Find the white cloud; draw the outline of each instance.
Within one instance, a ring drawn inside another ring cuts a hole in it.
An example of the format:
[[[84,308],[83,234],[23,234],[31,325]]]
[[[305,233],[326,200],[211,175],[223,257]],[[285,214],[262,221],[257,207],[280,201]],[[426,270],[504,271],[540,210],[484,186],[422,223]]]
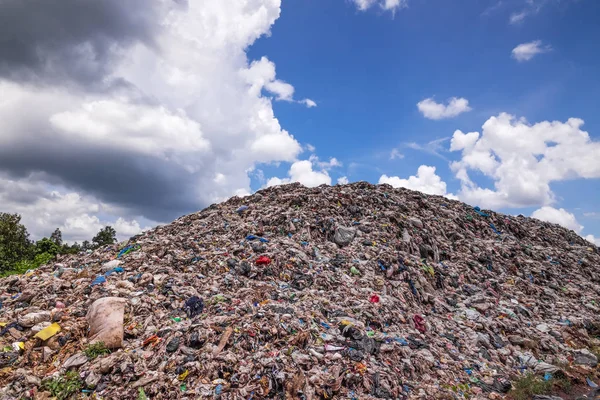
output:
[[[397,148],[393,148],[391,152],[390,153],[390,160],[399,159],[403,159],[404,157],[404,156]]]
[[[259,96],[262,90],[264,89],[276,96],[276,100],[293,101],[293,97],[295,90],[292,85],[276,78],[276,71],[275,64],[266,57],[263,56],[260,60],[253,61],[248,68],[240,70],[240,74],[246,79],[247,83],[251,85],[249,91],[254,95]]]
[[[278,100],[293,101],[294,87],[287,83],[280,80],[275,80],[268,83],[264,86],[268,91],[276,95]]]
[[[471,204],[478,204],[487,208],[544,206],[552,204],[555,198],[550,186],[550,182],[581,178],[600,178],[600,165],[597,161],[597,154],[600,154],[600,142],[592,141],[588,133],[582,130],[583,120],[572,118],[565,122],[545,121],[531,125],[523,119],[518,120],[513,116],[503,113],[496,117],[492,117],[484,123],[482,134],[475,132],[466,134],[458,130],[454,133],[450,147],[451,151],[462,151],[461,160],[452,163],[451,167],[456,176],[461,182],[460,199]],[[494,181],[494,189],[480,187],[470,179],[469,170],[481,173]]]
[[[60,227],[64,239],[66,240],[70,237],[74,241],[82,242],[86,240],[91,242],[94,235],[106,225],[102,224],[97,216],[85,213],[78,215],[69,215]]]
[[[523,22],[525,18],[530,14],[527,10],[523,10],[523,11],[516,13],[512,13],[510,16],[509,20],[510,24],[517,24]]]
[[[281,0],[205,0],[201,2],[186,2],[186,7],[171,1],[149,0],[149,4],[165,3],[156,14],[158,28],[148,40],[127,40],[114,46],[118,48],[103,67],[103,80],[91,89],[54,79],[51,84],[34,86],[16,80],[0,77],[0,119],[2,123],[0,138],[0,171],[19,185],[27,174],[40,173],[40,179],[27,183],[32,189],[40,187],[39,198],[28,198],[26,202],[3,203],[3,211],[17,211],[31,215],[32,230],[44,235],[48,226],[63,226],[86,235],[100,224],[122,220],[119,224],[124,231],[133,232],[149,221],[166,221],[237,193],[250,193],[250,174],[262,163],[294,162],[303,150],[297,140],[281,126],[273,111],[272,99],[317,106],[312,99],[294,100],[295,87],[277,76],[275,64],[266,57],[249,61],[246,51],[256,39],[270,34],[270,28],[280,16]],[[60,186],[59,199],[49,200],[45,189],[53,185]],[[48,221],[39,216],[48,200],[53,204],[46,213],[57,216]],[[66,204],[74,208],[73,203],[84,204],[70,212],[55,209]],[[313,171],[322,182],[327,173]],[[107,207],[116,212],[105,217],[104,211]],[[84,58],[95,54],[80,53],[79,57]],[[45,74],[41,65],[39,75]]]
[[[504,6],[504,4],[502,0],[500,0],[494,4],[492,4],[485,9],[481,14],[481,16],[490,16]]]
[[[283,178],[273,177],[268,180],[266,185],[267,187],[276,185],[280,185],[289,183],[298,182],[308,187],[315,187],[324,184],[331,185],[331,178],[326,170],[317,171],[313,170],[313,161],[309,160],[304,160],[300,161],[297,161],[292,164],[288,173],[289,178]]]
[[[414,142],[405,143],[404,146],[411,149],[420,151],[437,156],[441,158],[446,159],[444,155],[440,154],[446,150],[443,144],[451,138],[447,137],[443,138],[432,140],[424,144],[421,144]]]
[[[358,9],[362,11],[365,11],[376,3],[376,0],[352,0],[355,4]]]
[[[314,146],[310,144],[306,144],[305,147],[306,150],[312,153],[314,153],[316,149],[315,146]]]
[[[462,150],[463,149],[467,150],[471,150],[479,138],[479,132],[472,132],[465,134],[457,130],[453,136],[451,140],[451,144],[450,151]]]
[[[69,242],[89,240],[104,226],[111,225],[116,229],[118,238],[122,240],[139,233],[143,230],[137,220],[133,219],[127,220],[117,216],[121,211],[99,201],[92,196],[83,195],[63,188],[51,187],[42,183],[39,176],[32,176],[17,181],[0,176],[0,203],[3,211],[16,212],[22,216],[22,222],[26,227],[34,240],[50,236],[56,227],[61,230],[64,240]],[[102,221],[97,215],[103,215]]]
[[[329,170],[332,168],[337,167],[341,167],[342,163],[334,157],[330,158],[330,160],[325,162],[324,161],[320,161],[318,157],[314,154],[309,157],[309,161],[315,165],[319,168],[325,170]]]
[[[447,105],[442,104],[435,102],[433,98],[428,98],[417,103],[418,110],[427,118],[430,119],[437,120],[455,117],[462,113],[470,111],[468,99],[452,97],[449,100]]]
[[[365,11],[374,6],[378,5],[381,9],[391,11],[395,11],[405,7],[407,7],[407,0],[352,0],[358,9],[362,11]]]
[[[512,13],[509,18],[509,24],[519,24],[523,22],[527,17],[538,14],[542,9],[550,1],[546,0],[525,0],[525,7],[521,11]]]
[[[427,194],[436,195],[442,195],[447,196],[446,188],[446,184],[436,173],[436,168],[432,166],[421,165],[418,169],[416,176],[411,176],[407,179],[403,179],[397,176],[392,176],[382,175],[379,180],[378,184],[389,184],[394,187],[397,188],[401,187],[419,191]]]
[[[542,40],[536,40],[534,41],[520,44],[512,50],[512,57],[520,62],[528,61],[538,54],[546,53],[552,50],[552,47],[549,45],[542,45]]]
[[[406,7],[407,1],[405,0],[384,0],[383,7],[386,10],[392,10],[404,7]]]
[[[600,238],[596,238],[594,235],[588,234],[590,235],[585,236],[585,239],[589,242],[595,244],[595,245],[600,247]]]
[[[143,231],[150,229],[149,227],[141,227],[138,221],[134,220],[126,220],[122,218],[118,218],[114,225],[115,230],[120,234],[124,236],[130,237],[134,235],[138,234]]]
[[[78,110],[60,112],[50,116],[49,120],[56,133],[63,136],[65,140],[85,141],[87,146],[92,146],[98,149],[103,148],[129,152],[158,158],[181,165],[193,172],[200,166],[194,162],[203,154],[210,150],[210,142],[203,137],[200,124],[188,118],[182,110],[172,112],[165,108],[131,104],[127,102],[115,100],[102,100],[83,104]]]
[[[317,103],[314,101],[310,99],[303,99],[298,102],[304,104],[309,108],[317,107]]]
[[[346,176],[342,176],[344,177],[341,177],[337,179],[337,183],[343,185],[348,184],[349,182],[348,178]]]
[[[562,208],[558,209],[549,206],[545,206],[534,211],[531,216],[540,220],[557,224],[574,231],[577,233],[580,233],[584,227],[578,223],[575,216],[571,213]]]
[[[306,98],[298,101],[294,100],[295,88],[290,84],[276,78],[276,69],[275,64],[266,57],[263,57],[259,60],[253,61],[249,67],[240,71],[241,75],[246,81],[250,85],[249,92],[255,96],[259,96],[263,89],[274,95],[276,100],[280,101],[295,102],[306,105],[309,109],[317,106],[316,102],[310,99]]]

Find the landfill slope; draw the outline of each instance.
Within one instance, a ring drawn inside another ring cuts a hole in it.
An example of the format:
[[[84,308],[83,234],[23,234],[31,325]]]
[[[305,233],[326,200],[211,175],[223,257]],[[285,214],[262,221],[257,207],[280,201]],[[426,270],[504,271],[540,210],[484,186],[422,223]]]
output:
[[[2,329],[0,333],[0,399],[50,398],[52,384],[73,370],[80,379],[72,398],[85,394],[100,399],[266,399],[372,399],[376,398],[503,399],[514,381],[527,372],[548,379],[559,375],[579,384],[599,382],[596,351],[600,343],[599,299],[600,257],[597,248],[569,230],[534,219],[504,215],[438,196],[429,196],[413,191],[360,182],[355,184],[306,188],[297,184],[268,188],[246,197],[236,197],[132,238],[128,243],[104,247],[91,253],[68,256],[25,275],[0,279]],[[89,355],[90,344],[105,334],[110,334],[111,354]]]

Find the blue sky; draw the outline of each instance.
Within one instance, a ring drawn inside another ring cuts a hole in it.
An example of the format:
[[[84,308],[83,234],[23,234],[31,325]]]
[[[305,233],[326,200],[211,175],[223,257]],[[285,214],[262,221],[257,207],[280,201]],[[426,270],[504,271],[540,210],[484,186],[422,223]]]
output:
[[[281,16],[272,29],[272,36],[260,39],[248,52],[250,59],[267,54],[276,63],[278,76],[293,83],[299,92],[314,99],[319,105],[313,109],[298,109],[293,103],[275,102],[274,109],[283,126],[303,141],[314,145],[321,157],[336,157],[344,166],[331,172],[332,176],[347,176],[350,181],[365,180],[376,183],[382,174],[403,176],[414,175],[418,166],[423,164],[436,166],[436,172],[447,184],[448,192],[457,193],[461,184],[452,174],[448,161],[458,159],[457,154],[447,152],[450,140],[440,143],[439,156],[405,146],[412,142],[425,146],[430,142],[451,137],[456,128],[465,132],[478,131],[487,119],[502,112],[525,118],[532,123],[548,120],[566,121],[570,117],[582,118],[586,124],[581,128],[597,141],[600,130],[600,114],[596,112],[600,99],[600,46],[594,38],[600,37],[597,17],[600,13],[600,3],[592,1],[554,1],[538,2],[539,11],[533,11],[519,23],[510,23],[510,17],[528,9],[527,1],[485,1],[467,0],[459,3],[435,0],[409,1],[407,7],[392,13],[375,6],[365,11],[358,10],[353,3],[330,0],[290,0],[283,3]],[[600,185],[598,180],[575,179],[552,183],[551,188],[558,198],[554,206],[565,208],[574,214],[588,233],[600,233],[600,217],[588,215],[599,211]],[[431,96],[440,103],[454,96],[467,98],[472,111],[447,119],[434,121],[423,117],[415,104]],[[525,62],[517,62],[510,53],[518,44],[539,40],[552,49]],[[501,211],[530,215],[537,207],[502,207]],[[390,148],[397,148],[405,158],[389,160]],[[487,186],[494,184],[491,180],[475,176],[479,184]],[[264,169],[281,173],[285,167]]]
[[[600,244],[600,161],[600,116],[596,111],[600,99],[599,2],[592,0],[169,0],[105,0],[83,8],[79,0],[62,0],[59,5],[31,0],[5,0],[0,7],[0,60],[0,211],[20,213],[33,238],[47,236],[58,226],[69,241],[90,239],[103,225],[114,225],[121,239],[235,195],[243,196],[266,186],[298,181],[307,186],[364,180],[437,194],[503,212],[533,216],[565,226]]]

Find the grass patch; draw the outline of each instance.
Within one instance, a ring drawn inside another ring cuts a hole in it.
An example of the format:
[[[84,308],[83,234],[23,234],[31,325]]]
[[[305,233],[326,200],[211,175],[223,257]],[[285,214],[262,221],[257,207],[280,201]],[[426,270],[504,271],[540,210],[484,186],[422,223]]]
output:
[[[63,375],[48,381],[44,382],[44,388],[50,392],[52,396],[59,400],[66,400],[70,398],[75,394],[81,391],[83,387],[83,382],[76,371],[69,371]]]
[[[92,360],[102,355],[110,354],[112,352],[106,347],[104,342],[96,342],[96,343],[88,345],[83,351],[83,353],[87,356],[89,360]]]
[[[513,388],[509,393],[510,397],[515,400],[529,400],[535,395],[542,395],[551,393],[554,379],[547,381],[537,377],[533,374],[527,374],[513,382]]]

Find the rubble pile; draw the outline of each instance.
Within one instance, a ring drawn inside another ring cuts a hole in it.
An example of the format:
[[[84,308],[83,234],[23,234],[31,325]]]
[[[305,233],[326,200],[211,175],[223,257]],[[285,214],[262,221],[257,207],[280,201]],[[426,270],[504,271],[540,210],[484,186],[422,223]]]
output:
[[[376,399],[497,399],[504,398],[517,378],[528,372],[547,380],[558,375],[591,387],[598,381],[596,348],[600,345],[600,256],[597,248],[563,227],[529,218],[504,215],[445,198],[393,187],[360,182],[348,185],[308,188],[295,184],[269,188],[243,198],[236,197],[132,238],[127,242],[60,259],[37,270],[0,280],[0,345],[0,399],[46,398],[146,399]]]

